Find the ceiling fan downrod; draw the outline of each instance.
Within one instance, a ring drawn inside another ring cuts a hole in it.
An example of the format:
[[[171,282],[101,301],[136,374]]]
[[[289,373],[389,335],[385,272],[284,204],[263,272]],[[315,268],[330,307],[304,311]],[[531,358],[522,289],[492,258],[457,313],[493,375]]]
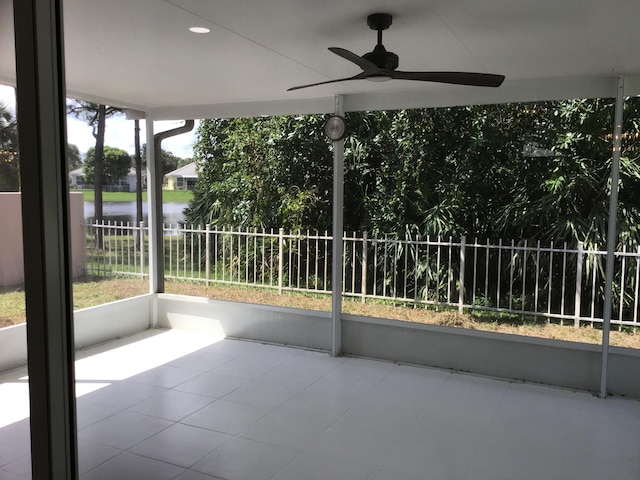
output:
[[[367,25],[373,30],[377,30],[377,44],[372,52],[366,53],[362,57],[376,65],[379,69],[388,70],[394,70],[398,68],[399,64],[399,58],[395,53],[387,51],[382,42],[382,32],[390,27],[392,23],[392,15],[379,13],[370,15],[367,18]]]

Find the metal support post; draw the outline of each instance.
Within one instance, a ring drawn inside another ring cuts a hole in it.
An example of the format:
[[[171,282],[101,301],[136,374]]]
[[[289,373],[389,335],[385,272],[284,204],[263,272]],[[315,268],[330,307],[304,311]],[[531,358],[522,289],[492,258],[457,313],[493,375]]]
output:
[[[343,240],[344,178],[344,140],[333,141],[333,198],[332,221],[332,308],[331,355],[338,357],[341,353],[341,323],[342,289]],[[344,115],[342,95],[336,95],[335,99],[334,114],[339,115]]]
[[[148,177],[148,200],[150,247],[149,251],[150,257],[150,287],[151,293],[164,293],[164,235],[162,189],[162,168],[163,162],[161,145],[163,140],[170,137],[191,131],[195,124],[194,120],[186,120],[183,126],[153,135],[153,121],[147,115],[147,155]],[[154,250],[150,249],[153,244]]]
[[[162,172],[155,160],[155,149],[153,120],[148,114],[145,119],[146,135],[147,190],[148,214],[148,232],[149,242],[148,246],[149,262],[149,283],[150,293],[162,293],[164,290],[164,277],[163,272],[164,266],[162,208],[161,178],[158,179]]]
[[[622,130],[624,99],[624,75],[619,75],[615,109],[613,140],[611,188],[608,224],[606,270],[605,277],[605,298],[603,318],[600,398],[607,398],[607,378],[612,300],[612,287],[614,275],[615,253],[618,240],[617,235],[617,217],[618,195],[619,172],[622,138]]]

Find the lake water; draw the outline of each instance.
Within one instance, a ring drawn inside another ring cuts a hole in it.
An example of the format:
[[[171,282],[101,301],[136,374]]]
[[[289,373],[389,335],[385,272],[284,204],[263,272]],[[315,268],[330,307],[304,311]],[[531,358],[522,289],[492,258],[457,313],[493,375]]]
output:
[[[132,225],[136,223],[136,202],[103,202],[103,218],[105,222],[128,222]],[[188,205],[188,203],[163,203],[163,222],[168,225],[180,223],[184,222],[184,210]],[[95,213],[94,202],[84,201],[84,211],[85,221],[88,223],[93,222]],[[145,223],[148,221],[147,208],[147,203],[143,201],[143,219]]]

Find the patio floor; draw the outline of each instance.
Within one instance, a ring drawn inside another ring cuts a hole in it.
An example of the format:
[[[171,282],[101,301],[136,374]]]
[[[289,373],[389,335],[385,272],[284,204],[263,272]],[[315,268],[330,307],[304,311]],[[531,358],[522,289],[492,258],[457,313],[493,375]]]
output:
[[[77,361],[79,463],[82,479],[268,480],[360,479],[377,480],[442,479],[630,479],[640,479],[640,402],[613,397],[604,401],[588,394],[431,369],[353,358],[332,358],[323,353],[228,339],[175,330],[154,330],[81,352]],[[0,376],[0,480],[30,479],[27,387],[24,369]]]

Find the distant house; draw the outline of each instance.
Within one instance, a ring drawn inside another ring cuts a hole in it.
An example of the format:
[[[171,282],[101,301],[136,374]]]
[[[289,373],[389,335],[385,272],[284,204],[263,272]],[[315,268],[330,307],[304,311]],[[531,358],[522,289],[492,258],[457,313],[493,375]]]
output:
[[[107,189],[113,191],[123,191],[136,192],[136,169],[133,167],[129,169],[126,177],[122,177],[119,181],[111,185],[107,186]],[[146,188],[146,171],[144,168],[142,171],[142,188]]]
[[[198,175],[195,162],[192,162],[165,175],[165,188],[169,190],[193,190],[195,187],[198,179]]]
[[[84,185],[84,171],[82,166],[69,172],[69,176],[70,186],[74,188],[82,188]]]
[[[103,191],[117,191],[134,192],[136,189],[136,170],[132,167],[124,178],[123,177],[116,182],[109,184],[105,184],[103,187]],[[85,183],[84,174],[83,166],[69,172],[69,180],[71,188],[93,188],[93,184]],[[142,170],[142,178],[143,188],[146,188],[146,170]]]

